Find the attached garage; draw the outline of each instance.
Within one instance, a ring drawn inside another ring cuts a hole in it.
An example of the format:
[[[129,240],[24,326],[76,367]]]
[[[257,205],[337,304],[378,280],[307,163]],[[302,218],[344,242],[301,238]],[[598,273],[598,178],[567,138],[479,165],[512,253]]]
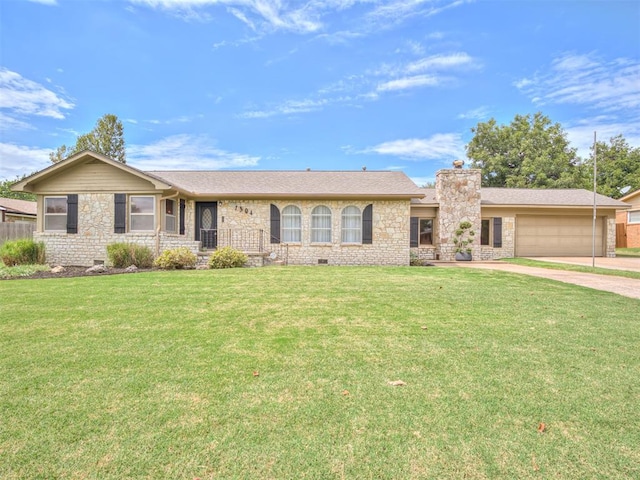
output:
[[[516,237],[515,254],[519,257],[566,256],[591,256],[593,248],[593,218],[589,215],[580,216],[550,215],[517,215],[516,220]],[[595,237],[596,245],[595,252],[596,256],[604,256],[604,218],[600,217],[596,222],[596,233]]]

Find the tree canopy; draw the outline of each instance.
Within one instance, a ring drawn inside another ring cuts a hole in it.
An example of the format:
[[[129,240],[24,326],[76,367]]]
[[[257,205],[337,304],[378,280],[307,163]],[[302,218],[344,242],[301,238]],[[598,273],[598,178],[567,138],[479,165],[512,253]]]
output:
[[[617,199],[630,192],[640,189],[640,148],[630,146],[621,134],[610,139],[608,144],[604,142],[596,142],[597,192]],[[586,163],[589,173],[591,183],[593,180],[593,171],[594,151],[592,146],[590,157]]]
[[[479,168],[482,172],[482,187],[553,188],[580,188],[585,186],[584,168],[580,161],[575,148],[571,148],[565,133],[559,123],[552,123],[548,117],[539,112],[533,115],[516,115],[510,124],[499,126],[494,118],[486,122],[481,122],[471,130],[475,135],[466,147],[467,155],[471,162],[472,168]]]
[[[99,119],[91,132],[81,135],[77,138],[75,146],[70,147],[65,145],[58,147],[55,152],[50,152],[49,157],[52,162],[56,163],[78,152],[88,149],[107,156],[122,163],[126,163],[125,143],[122,123],[115,114],[105,114]]]
[[[6,180],[0,181],[0,197],[7,198],[25,200],[33,201],[36,200],[36,195],[26,192],[16,192],[11,190],[12,185],[27,177],[29,175],[24,175],[22,176],[18,176],[12,180]]]

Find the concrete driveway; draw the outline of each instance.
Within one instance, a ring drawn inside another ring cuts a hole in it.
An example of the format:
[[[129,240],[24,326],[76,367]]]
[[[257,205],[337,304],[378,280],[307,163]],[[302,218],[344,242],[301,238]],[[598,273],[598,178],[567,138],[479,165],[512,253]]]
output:
[[[504,271],[535,276],[609,292],[640,300],[640,279],[632,279],[623,277],[585,273],[516,265],[503,262],[457,262],[453,265],[465,268],[477,268]],[[615,262],[607,262],[608,267],[604,267],[604,261],[615,260],[631,260],[631,267],[623,269],[640,271],[639,259],[635,258],[617,259],[596,259],[596,267],[622,269],[618,266],[613,266]],[[577,257],[576,262],[586,260]],[[589,257],[588,262],[587,266],[591,266],[591,260]],[[557,258],[556,263],[571,263],[569,262],[561,262]],[[540,257],[535,260],[542,260]],[[583,263],[576,263],[583,266]],[[551,259],[544,260],[553,261]]]
[[[599,268],[604,268],[622,270],[626,270],[640,272],[640,257],[625,257],[605,258],[595,257],[595,266]],[[529,259],[534,260],[558,263],[562,263],[592,267],[593,263],[593,259],[589,257],[537,257]]]

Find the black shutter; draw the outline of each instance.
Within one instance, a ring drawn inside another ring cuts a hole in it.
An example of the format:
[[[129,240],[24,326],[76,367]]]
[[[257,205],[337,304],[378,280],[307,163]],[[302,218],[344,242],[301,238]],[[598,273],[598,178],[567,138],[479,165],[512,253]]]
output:
[[[275,244],[280,244],[280,212],[277,206],[271,203],[270,214],[270,243]]]
[[[362,220],[362,244],[372,244],[372,209],[373,205],[369,204],[363,211]]]
[[[184,199],[180,199],[179,207],[180,209],[179,230],[179,234],[184,236],[185,232],[185,214],[186,202]]]
[[[493,247],[499,248],[502,247],[502,217],[494,217],[493,220]]]
[[[115,210],[114,233],[126,233],[126,194],[114,194],[115,204]]]
[[[68,194],[67,197],[67,233],[73,234],[77,234],[78,230],[78,194]]]
[[[410,247],[419,247],[419,217],[410,217]]]

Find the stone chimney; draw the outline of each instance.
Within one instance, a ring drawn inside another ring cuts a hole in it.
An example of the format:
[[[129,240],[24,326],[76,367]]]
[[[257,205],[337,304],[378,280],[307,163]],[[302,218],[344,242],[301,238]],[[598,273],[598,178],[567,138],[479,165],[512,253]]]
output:
[[[464,169],[456,165],[454,169],[439,170],[436,174],[436,198],[439,203],[438,224],[438,247],[437,251],[441,260],[449,261],[454,259],[455,253],[455,246],[452,241],[457,228],[462,221],[470,221],[476,234],[472,247],[474,255],[479,258],[475,253],[479,246],[481,223],[480,197],[481,177],[481,169]]]

